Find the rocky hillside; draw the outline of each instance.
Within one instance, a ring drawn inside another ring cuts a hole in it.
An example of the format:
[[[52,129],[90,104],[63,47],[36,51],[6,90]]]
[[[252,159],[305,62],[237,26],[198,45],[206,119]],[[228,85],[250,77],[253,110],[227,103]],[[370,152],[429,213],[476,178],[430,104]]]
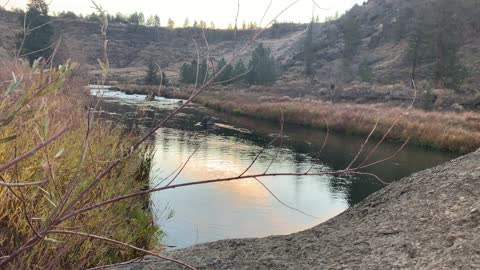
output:
[[[373,74],[373,83],[384,84],[407,83],[411,76],[410,46],[408,36],[401,32],[413,18],[413,13],[418,5],[422,4],[428,7],[430,2],[439,2],[445,0],[369,0],[361,6],[356,5],[338,20],[313,25],[313,65],[316,73],[313,80],[303,78],[304,62],[304,46],[308,25],[278,24],[267,31],[257,40],[270,47],[277,61],[281,78],[280,83],[299,82],[323,84],[360,81],[359,70],[362,63],[368,66]],[[206,54],[206,47],[202,37],[202,30],[193,28],[181,29],[156,28],[119,24],[110,24],[108,32],[108,54],[114,78],[126,80],[135,80],[142,76],[146,61],[154,59],[172,76],[176,75],[181,64],[196,58],[195,39],[203,58]],[[58,58],[72,58],[85,64],[91,69],[98,69],[97,59],[102,57],[103,38],[100,34],[99,23],[84,21],[77,19],[57,18],[54,23],[58,36],[62,36],[63,41]],[[462,89],[469,93],[480,93],[480,20],[477,13],[459,10],[455,16],[465,16],[466,20],[459,30],[465,38],[458,54],[460,61],[469,71]],[[252,31],[240,31],[235,35],[233,31],[221,30],[207,30],[206,35],[209,42],[211,55],[217,59],[231,56],[233,51],[251,37]],[[18,21],[18,15],[10,12],[0,11],[0,56],[12,55],[15,45],[15,33],[21,30]],[[350,38],[347,29],[349,25],[356,27],[354,35],[359,39],[354,52],[349,56],[346,52]],[[428,78],[432,72],[432,61],[422,61],[418,68],[418,79]],[[461,0],[476,3],[471,6],[480,10],[480,2],[473,0]],[[430,33],[436,29],[427,29]],[[243,57],[248,58],[248,51]]]
[[[370,196],[366,200],[329,221],[307,231],[285,236],[275,236],[259,239],[225,240],[170,252],[165,255],[181,260],[199,269],[390,269],[451,269],[471,270],[480,269],[480,150],[441,166],[418,173],[397,182]],[[114,267],[108,269],[138,270],[145,269],[185,269],[174,264],[146,256],[142,261]]]

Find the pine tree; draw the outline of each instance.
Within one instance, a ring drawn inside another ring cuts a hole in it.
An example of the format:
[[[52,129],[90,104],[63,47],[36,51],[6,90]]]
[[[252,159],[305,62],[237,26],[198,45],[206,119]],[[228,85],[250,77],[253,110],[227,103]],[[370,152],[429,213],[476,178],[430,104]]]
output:
[[[175,23],[170,17],[168,20],[168,25],[167,23],[168,28],[174,28],[175,27]]]
[[[17,46],[21,55],[25,55],[31,64],[37,59],[42,58],[47,59],[51,54],[53,49],[51,47],[51,40],[54,34],[53,27],[49,23],[50,19],[48,15],[48,5],[42,0],[30,0],[28,4],[28,9],[25,17],[22,15],[19,19],[23,28],[24,24],[24,19],[28,29],[36,29],[33,31],[29,32],[25,37],[23,33],[18,34]]]
[[[186,17],[183,25],[183,28],[187,28],[190,27],[190,23],[188,17],[187,18]]]
[[[236,63],[234,70],[234,77],[245,76],[245,74],[247,71],[247,69],[245,65],[241,59]]]
[[[361,35],[359,27],[354,17],[350,15],[347,15],[343,23],[342,27],[344,38],[344,57],[351,59],[356,55],[361,44]]]
[[[269,48],[265,48],[262,43],[255,48],[255,49],[252,55],[252,58],[249,64],[249,72],[247,76],[247,80],[250,84],[254,84],[265,85],[272,84],[276,79],[274,60],[272,56]]]
[[[308,28],[306,37],[304,43],[304,55],[305,71],[305,75],[310,76],[314,74],[313,64],[314,60],[313,36],[313,24],[314,26],[313,20],[312,20]]]
[[[161,25],[160,17],[157,15],[155,15],[154,18],[154,22],[153,26],[156,28],[160,27]]]
[[[359,68],[359,73],[360,79],[364,82],[372,83],[374,79],[374,75],[372,67],[369,64],[367,60],[364,60],[360,63]]]
[[[158,74],[159,70],[158,66],[152,61],[148,63],[146,72],[145,79],[144,80],[146,85],[160,85],[160,78]]]
[[[222,58],[217,65],[217,70],[219,73],[221,69],[225,67],[224,71],[218,76],[217,80],[218,82],[222,82],[225,85],[229,84],[234,75],[234,71],[233,67],[229,64],[228,66],[224,58]]]

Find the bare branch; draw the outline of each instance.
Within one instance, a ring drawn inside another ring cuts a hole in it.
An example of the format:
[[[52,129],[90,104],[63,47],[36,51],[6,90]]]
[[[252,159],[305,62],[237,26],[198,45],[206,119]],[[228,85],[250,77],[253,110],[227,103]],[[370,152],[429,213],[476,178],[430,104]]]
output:
[[[62,230],[50,230],[46,233],[51,234],[59,234],[74,235],[95,239],[100,240],[106,242],[107,242],[120,246],[136,250],[152,256],[154,256],[160,259],[172,262],[185,267],[189,269],[196,270],[196,268],[178,260],[158,254],[126,243],[105,237],[92,234],[85,233],[72,231]]]

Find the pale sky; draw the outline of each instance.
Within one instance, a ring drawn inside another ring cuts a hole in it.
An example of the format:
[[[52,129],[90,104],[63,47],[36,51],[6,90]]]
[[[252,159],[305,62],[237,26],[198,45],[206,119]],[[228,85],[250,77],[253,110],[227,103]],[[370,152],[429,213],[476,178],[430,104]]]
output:
[[[136,11],[144,13],[147,18],[152,14],[157,14],[160,16],[162,25],[166,25],[168,18],[172,18],[178,25],[182,25],[187,16],[192,24],[194,20],[198,21],[203,20],[209,23],[213,21],[217,27],[226,27],[229,23],[234,24],[235,18],[237,11],[237,0],[97,0],[95,1],[111,14],[119,12],[129,14]],[[280,17],[278,21],[308,22],[312,16],[312,11],[322,19],[326,16],[333,16],[336,12],[343,13],[357,3],[360,4],[366,0],[314,0],[317,4],[327,10],[321,10],[315,6],[312,0],[298,0],[298,2]],[[248,22],[252,21],[259,23],[266,9],[271,0],[240,0],[240,4],[239,25],[244,20]],[[51,0],[51,11],[74,11],[75,13],[90,14],[93,10],[93,5],[90,0]],[[263,25],[271,20],[282,10],[295,0],[273,0],[272,5],[264,20]],[[0,6],[9,1],[7,8],[16,7],[24,8],[27,0],[0,0]]]

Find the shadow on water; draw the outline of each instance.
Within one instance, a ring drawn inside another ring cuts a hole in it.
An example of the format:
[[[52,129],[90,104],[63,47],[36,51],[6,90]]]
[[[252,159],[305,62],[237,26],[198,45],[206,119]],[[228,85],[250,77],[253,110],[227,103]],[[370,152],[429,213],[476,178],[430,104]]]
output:
[[[361,201],[384,185],[370,177],[356,176],[288,177],[280,179],[266,178],[262,181],[284,202],[320,218],[316,219],[298,213],[283,206],[253,179],[235,182],[193,187],[152,194],[151,199],[156,208],[157,220],[168,235],[166,242],[180,247],[227,238],[250,237],[260,237],[276,234],[286,234],[305,229],[328,219]],[[152,185],[161,184],[163,179],[185,161],[197,147],[198,151],[176,182],[184,182],[234,176],[242,172],[250,163],[262,147],[274,138],[279,132],[279,124],[218,113],[194,104],[189,106],[155,134],[154,142],[156,149]],[[304,173],[312,164],[316,171],[337,170],[345,168],[354,157],[365,138],[330,133],[325,149],[320,153],[326,133],[322,131],[287,124],[284,129],[285,138],[268,149],[258,160],[250,172],[263,172],[270,164],[272,157],[276,157],[270,172],[281,172]],[[108,92],[102,98],[99,104],[100,117],[129,129],[140,129],[151,128],[182,101],[159,98],[155,101],[144,102],[144,96],[127,96],[117,92]],[[377,175],[385,181],[392,182],[416,172],[455,158],[455,154],[433,151],[408,145],[395,158],[363,171]],[[392,155],[400,147],[400,143],[384,142],[370,160],[375,161]],[[199,123],[206,118],[215,120],[214,128],[206,130]],[[378,143],[372,140],[365,148],[368,153]],[[171,209],[174,213],[173,218],[167,218]]]

